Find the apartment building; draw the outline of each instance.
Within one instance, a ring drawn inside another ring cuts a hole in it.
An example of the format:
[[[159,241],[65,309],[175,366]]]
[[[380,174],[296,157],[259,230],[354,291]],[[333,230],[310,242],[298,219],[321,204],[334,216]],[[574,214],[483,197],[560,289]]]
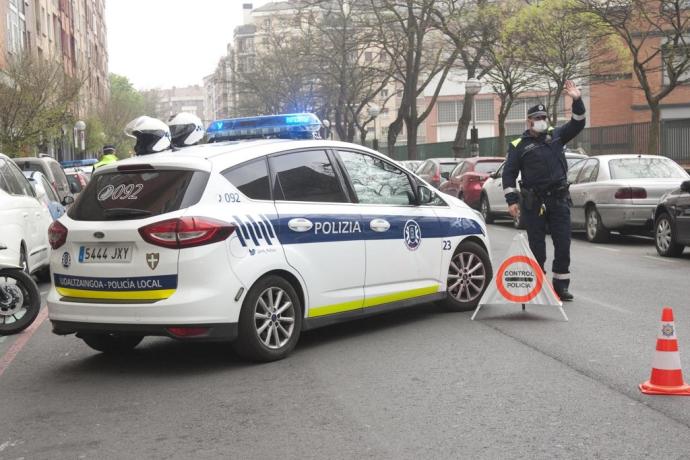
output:
[[[206,103],[204,89],[201,85],[194,85],[185,87],[174,87],[167,89],[162,89],[156,90],[157,102],[156,112],[158,117],[164,120],[167,120],[174,115],[181,112],[186,112],[194,114],[203,119],[206,112],[205,105]]]

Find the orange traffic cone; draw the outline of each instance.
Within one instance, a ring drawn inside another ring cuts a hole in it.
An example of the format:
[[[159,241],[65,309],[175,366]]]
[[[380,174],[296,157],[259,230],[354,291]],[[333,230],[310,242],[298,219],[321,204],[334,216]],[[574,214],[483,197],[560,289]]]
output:
[[[660,334],[658,335],[655,355],[653,360],[650,380],[638,385],[642,393],[654,395],[681,395],[690,396],[690,385],[686,384],[683,379],[677,340],[674,324],[673,312],[670,307],[665,307],[662,313]]]

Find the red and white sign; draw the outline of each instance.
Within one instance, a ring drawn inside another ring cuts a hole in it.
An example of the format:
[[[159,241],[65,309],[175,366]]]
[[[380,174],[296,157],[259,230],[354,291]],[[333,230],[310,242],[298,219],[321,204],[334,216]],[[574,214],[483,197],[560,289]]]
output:
[[[473,320],[483,305],[499,305],[510,304],[555,306],[559,308],[563,316],[567,320],[565,313],[562,308],[562,304],[532,253],[523,234],[519,233],[514,239],[506,257],[494,274],[493,280],[485,292],[472,317]]]

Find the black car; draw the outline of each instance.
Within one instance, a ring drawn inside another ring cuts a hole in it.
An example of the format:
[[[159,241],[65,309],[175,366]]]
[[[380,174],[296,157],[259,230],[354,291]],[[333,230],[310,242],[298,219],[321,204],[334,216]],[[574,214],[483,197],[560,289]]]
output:
[[[690,180],[686,180],[681,184],[680,188],[664,195],[654,211],[654,217],[655,229],[654,233],[657,252],[662,256],[669,257],[676,257],[681,255],[685,246],[690,245]]]

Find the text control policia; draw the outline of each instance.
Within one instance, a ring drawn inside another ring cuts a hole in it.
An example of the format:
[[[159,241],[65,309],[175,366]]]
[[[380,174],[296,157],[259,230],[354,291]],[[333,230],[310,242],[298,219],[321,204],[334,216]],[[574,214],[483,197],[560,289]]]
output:
[[[137,346],[145,336],[165,336],[181,340],[231,342],[239,355],[258,362],[285,358],[296,346],[301,331],[408,306],[438,302],[450,310],[471,310],[477,305],[492,276],[489,240],[482,217],[456,198],[437,194],[427,183],[379,153],[362,146],[317,138],[322,125],[314,114],[288,114],[213,121],[205,133],[208,143],[159,149],[168,134],[157,122],[143,118],[129,132],[145,134],[146,139],[139,143],[141,155],[99,168],[75,205],[50,227],[52,287],[48,296],[49,315],[55,334],[74,334],[97,351],[120,354]]]

